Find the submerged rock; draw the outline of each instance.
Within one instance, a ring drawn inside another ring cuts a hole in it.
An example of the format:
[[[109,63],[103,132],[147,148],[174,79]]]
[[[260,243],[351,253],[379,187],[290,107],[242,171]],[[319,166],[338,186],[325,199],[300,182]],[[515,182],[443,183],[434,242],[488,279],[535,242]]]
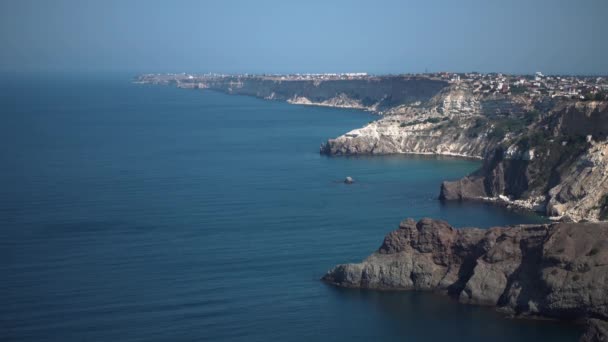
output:
[[[575,319],[595,318],[608,319],[608,223],[562,223],[497,227],[486,229],[470,228],[456,229],[443,220],[423,219],[417,222],[409,219],[402,222],[397,229],[386,236],[381,247],[361,263],[337,265],[321,279],[336,286],[377,289],[420,290],[435,291],[449,295],[463,303],[494,306],[505,312],[520,316],[536,316],[570,320]]]

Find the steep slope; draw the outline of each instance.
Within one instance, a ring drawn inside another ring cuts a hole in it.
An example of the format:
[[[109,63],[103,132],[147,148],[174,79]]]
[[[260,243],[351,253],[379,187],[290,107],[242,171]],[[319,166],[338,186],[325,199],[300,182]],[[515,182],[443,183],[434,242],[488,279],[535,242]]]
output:
[[[608,175],[608,143],[606,139],[608,132],[608,104],[604,102],[576,102],[559,104],[532,124],[528,130],[505,140],[488,155],[482,168],[473,174],[455,182],[444,182],[441,187],[440,199],[490,199],[539,211],[554,218],[569,221],[591,220],[595,221],[604,219],[607,213]]]
[[[385,112],[382,118],[373,122],[362,128],[351,131],[335,139],[331,139],[321,147],[321,153],[332,155],[367,154],[391,154],[395,153],[418,154],[430,154],[451,155],[476,158],[481,158],[495,146],[496,141],[485,137],[486,128],[482,127],[484,116],[480,97],[472,94],[471,90],[465,86],[454,85],[443,89],[427,102],[410,105],[397,106]]]

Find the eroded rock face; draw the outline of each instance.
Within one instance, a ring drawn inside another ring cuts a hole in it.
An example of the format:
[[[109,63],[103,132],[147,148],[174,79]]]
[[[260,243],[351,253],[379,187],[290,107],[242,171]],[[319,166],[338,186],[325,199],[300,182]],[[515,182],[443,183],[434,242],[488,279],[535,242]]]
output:
[[[596,319],[591,319],[588,323],[587,328],[584,334],[579,341],[582,342],[608,342],[608,322]]]
[[[483,110],[478,96],[473,94],[470,89],[460,86],[451,86],[443,89],[429,101],[393,107],[383,112],[383,117],[359,129],[356,129],[334,139],[329,139],[321,149],[321,153],[330,155],[391,154],[399,153],[410,154],[447,155],[481,159],[494,146],[495,141],[486,138],[484,134],[492,128],[488,126],[484,128],[475,127],[475,134],[466,131],[475,125],[483,116]]]
[[[371,123],[362,128],[351,131],[335,139],[330,139],[321,147],[321,153],[331,155],[385,154],[394,154],[398,153],[411,154],[444,155],[466,157],[479,159],[488,151],[491,146],[486,140],[479,138],[472,138],[462,133],[462,128],[452,119],[445,117],[431,116],[427,117],[421,116],[417,119],[405,118],[401,115],[392,115]],[[402,122],[402,124],[395,124],[395,122]]]
[[[440,195],[439,198],[443,200],[457,200],[481,198],[487,197],[487,193],[486,191],[483,177],[470,176],[456,181],[444,181],[441,185]]]
[[[440,194],[441,199],[482,199],[496,201],[538,211],[557,220],[568,221],[598,221],[608,219],[608,142],[605,135],[608,130],[600,123],[601,119],[606,120],[608,113],[608,104],[591,102],[582,104],[578,103],[558,107],[539,122],[534,131],[525,136],[515,138],[507,144],[498,147],[485,158],[482,168],[471,175],[457,181],[443,183]]]
[[[338,265],[323,277],[324,281],[338,286],[377,289],[418,290],[435,291],[449,295],[464,303],[495,306],[503,311],[518,315],[571,319],[591,317],[608,319],[608,223],[561,223],[490,228],[486,230],[475,228],[455,229],[445,221],[425,219],[416,222],[410,219],[402,222],[398,229],[388,234],[380,248],[361,263]]]
[[[548,195],[547,214],[556,217],[568,217],[573,220],[577,221],[585,219],[606,219],[606,195],[608,191],[608,141],[594,143],[564,171],[560,182],[549,190]]]

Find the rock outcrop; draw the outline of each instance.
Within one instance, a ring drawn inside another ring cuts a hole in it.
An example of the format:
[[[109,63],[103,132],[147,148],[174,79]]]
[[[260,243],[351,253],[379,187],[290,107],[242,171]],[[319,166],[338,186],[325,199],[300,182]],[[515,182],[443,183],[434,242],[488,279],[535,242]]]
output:
[[[412,120],[401,115],[391,115],[370,123],[362,128],[351,131],[335,139],[331,139],[321,147],[321,153],[331,155],[385,154],[410,154],[447,155],[481,159],[492,145],[481,138],[472,138],[464,135],[455,121],[447,117],[426,117],[421,116],[417,120]]]
[[[495,98],[483,100],[480,95],[474,95],[470,89],[464,86],[454,85],[442,89],[432,98],[426,102],[397,106],[385,111],[382,118],[370,123],[362,128],[354,130],[334,139],[330,139],[321,147],[321,153],[331,155],[380,154],[428,154],[458,156],[481,159],[494,147],[499,139],[487,138],[487,134],[492,130],[489,125],[484,127],[485,121],[483,114],[485,103],[492,102],[494,107]],[[522,110],[519,106],[512,106],[508,109],[516,108],[518,113]]]
[[[435,291],[449,295],[463,303],[494,306],[503,311],[514,315],[574,320],[590,318],[608,319],[608,223],[562,223],[500,227],[485,229],[472,228],[456,229],[442,220],[423,219],[417,222],[409,219],[402,222],[398,229],[388,234],[380,248],[361,263],[337,265],[321,279],[336,286],[376,289]]]

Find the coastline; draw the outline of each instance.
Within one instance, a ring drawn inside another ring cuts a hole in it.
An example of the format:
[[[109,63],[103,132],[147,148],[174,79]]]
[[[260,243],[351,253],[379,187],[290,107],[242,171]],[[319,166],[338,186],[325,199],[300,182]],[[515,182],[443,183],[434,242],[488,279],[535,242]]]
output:
[[[320,153],[330,155],[431,155],[480,160],[484,163],[479,170],[460,180],[455,193],[444,194],[442,185],[439,197],[446,200],[480,200],[508,207],[515,207],[536,212],[554,220],[597,221],[608,215],[608,201],[602,201],[603,195],[608,196],[608,185],[602,186],[598,196],[586,196],[584,191],[574,196],[565,195],[580,187],[589,188],[606,177],[600,172],[604,164],[599,150],[579,159],[555,159],[559,155],[579,156],[592,150],[589,146],[576,142],[580,134],[587,134],[587,141],[597,139],[601,141],[608,130],[601,118],[608,109],[605,102],[552,101],[540,116],[536,106],[545,105],[542,100],[501,93],[486,95],[477,93],[469,85],[423,76],[360,76],[353,79],[309,80],[283,80],[276,77],[244,76],[218,76],[198,78],[185,74],[172,75],[143,75],[136,78],[136,82],[151,84],[176,85],[180,88],[218,91],[231,95],[243,95],[301,105],[341,109],[359,110],[379,115],[377,119],[364,126],[327,141],[320,146]],[[576,173],[577,164],[587,164],[592,176],[565,177],[570,172]],[[549,130],[555,132],[556,138],[534,138]],[[466,180],[474,176],[481,179],[474,184]],[[563,175],[550,175],[557,168]],[[591,165],[585,160],[594,159]],[[543,195],[544,201],[536,200]]]
[[[516,207],[517,210],[525,210],[537,212],[532,204],[527,204],[523,201],[511,201],[500,196],[494,197],[485,197],[481,196],[476,198],[472,197],[466,198],[472,200],[477,200],[484,202],[506,207]],[[516,309],[499,309],[498,311],[506,317],[529,319],[553,320],[554,319],[559,320],[564,318],[540,315],[534,311],[534,305],[531,305],[530,313],[520,312]],[[427,156],[443,156],[462,159],[479,160],[483,160],[486,164],[489,158],[473,157],[461,153],[445,152],[423,152],[415,152],[385,153],[386,154],[416,155]],[[324,104],[319,105],[310,103],[293,103],[286,101],[287,103],[337,108],[361,110],[366,111],[365,109],[345,106],[340,106]],[[361,288],[362,286],[355,284],[329,281],[329,283],[340,286],[345,287]],[[406,288],[381,287],[368,287],[379,290],[411,290]],[[589,317],[581,316],[569,322],[581,323]],[[440,293],[445,293],[445,289],[438,290],[422,288],[421,290]],[[537,225],[522,225],[520,229],[536,229]],[[478,298],[469,300],[469,304],[477,304]],[[372,154],[362,153],[361,155],[374,155]],[[390,259],[394,262],[397,262],[397,259]],[[516,158],[520,158],[521,153]],[[346,154],[349,155],[357,155],[355,154]],[[405,256],[401,254],[399,257]],[[440,242],[443,239],[439,238]]]
[[[451,157],[465,160],[469,160],[482,161],[483,157],[447,152],[396,152],[392,153],[388,153],[368,154],[361,154],[357,156],[372,156],[377,155],[375,156],[399,155],[425,156]],[[356,156],[356,154],[346,155],[340,155],[336,156],[334,155],[328,154],[328,156],[335,157]]]

